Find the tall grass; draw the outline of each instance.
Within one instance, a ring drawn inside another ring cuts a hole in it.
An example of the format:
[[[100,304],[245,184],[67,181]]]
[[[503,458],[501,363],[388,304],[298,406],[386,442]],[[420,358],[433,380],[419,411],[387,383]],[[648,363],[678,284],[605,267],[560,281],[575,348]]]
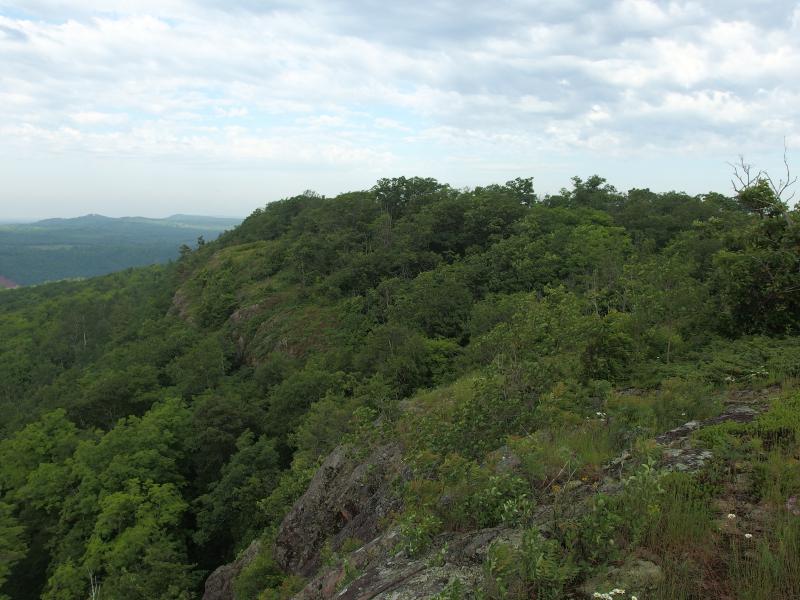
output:
[[[756,541],[736,538],[731,550],[730,577],[736,599],[743,600],[797,600],[800,596],[800,518],[787,512],[776,518],[771,532]]]

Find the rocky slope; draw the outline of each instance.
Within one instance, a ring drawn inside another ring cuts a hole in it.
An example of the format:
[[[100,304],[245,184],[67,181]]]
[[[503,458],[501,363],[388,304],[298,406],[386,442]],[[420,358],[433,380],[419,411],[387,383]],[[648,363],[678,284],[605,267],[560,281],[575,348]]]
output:
[[[523,532],[508,526],[458,533],[451,532],[438,535],[423,556],[411,557],[399,549],[400,535],[397,528],[386,525],[402,507],[398,490],[408,472],[399,445],[389,444],[379,447],[361,460],[351,455],[345,447],[339,447],[327,457],[304,494],[283,521],[277,536],[274,552],[277,563],[288,572],[308,578],[306,587],[294,596],[295,600],[408,600],[434,597],[448,590],[459,589],[464,597],[471,597],[470,591],[481,587],[485,572],[484,564],[493,543],[519,544]],[[721,423],[748,423],[765,410],[767,398],[778,392],[777,387],[764,390],[730,393],[724,412],[710,419],[688,422],[655,438],[661,455],[656,467],[669,471],[695,472],[703,468],[713,457],[711,450],[695,447],[693,433]],[[566,484],[556,503],[539,505],[529,521],[545,538],[550,534],[555,519],[579,515],[587,511],[596,493],[615,494],[621,487],[620,480],[635,467],[632,455],[626,452],[607,464],[600,479],[590,484],[577,480]],[[645,593],[660,583],[663,575],[657,561],[641,557],[631,557],[604,574],[586,582],[574,593],[576,597],[591,598],[595,590],[623,586]],[[218,581],[236,575],[242,564],[254,555],[251,547],[234,563],[221,568],[209,579],[204,600],[226,600],[234,596],[216,593],[227,586]],[[758,521],[758,507],[745,506],[734,488],[718,499],[719,516],[736,511]],[[322,553],[332,551],[337,559],[323,564]],[[502,468],[515,468],[514,456],[507,456]],[[341,552],[346,543],[359,546],[353,552]]]

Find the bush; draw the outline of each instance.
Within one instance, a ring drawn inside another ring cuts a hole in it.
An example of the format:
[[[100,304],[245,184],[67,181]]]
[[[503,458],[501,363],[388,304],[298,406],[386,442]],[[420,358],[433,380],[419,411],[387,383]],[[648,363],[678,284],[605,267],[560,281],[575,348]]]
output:
[[[544,600],[559,600],[563,598],[566,587],[577,575],[578,569],[570,556],[557,541],[544,539],[536,528],[524,532],[520,546],[516,548],[509,544],[500,543],[492,544],[484,564],[484,591],[487,598],[494,600],[510,600],[534,598]]]

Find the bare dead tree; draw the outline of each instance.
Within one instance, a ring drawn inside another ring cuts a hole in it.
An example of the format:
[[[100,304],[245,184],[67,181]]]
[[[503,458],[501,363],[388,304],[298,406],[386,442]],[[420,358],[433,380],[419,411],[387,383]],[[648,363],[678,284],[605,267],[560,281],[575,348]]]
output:
[[[741,196],[749,190],[765,182],[771,190],[773,198],[767,199],[763,209],[770,209],[773,213],[782,215],[788,224],[792,224],[792,219],[789,213],[790,203],[795,195],[795,191],[789,189],[797,183],[798,177],[792,176],[788,158],[788,148],[784,137],[784,145],[783,160],[785,171],[785,178],[781,177],[776,180],[765,170],[756,170],[752,164],[746,162],[743,155],[739,155],[738,163],[727,163],[733,170],[731,181],[732,187],[737,196]]]
[[[742,191],[751,187],[764,178],[764,173],[761,169],[754,174],[752,164],[745,162],[744,155],[739,154],[737,163],[728,162],[727,164],[733,169],[733,175],[731,179],[732,189],[738,194]]]
[[[784,144],[783,160],[785,171],[785,180],[779,177],[777,185],[767,172],[763,174],[770,185],[776,197],[781,201],[789,205],[795,194],[794,190],[784,198],[784,194],[799,180],[797,176],[792,177],[788,160],[788,150],[785,137]]]

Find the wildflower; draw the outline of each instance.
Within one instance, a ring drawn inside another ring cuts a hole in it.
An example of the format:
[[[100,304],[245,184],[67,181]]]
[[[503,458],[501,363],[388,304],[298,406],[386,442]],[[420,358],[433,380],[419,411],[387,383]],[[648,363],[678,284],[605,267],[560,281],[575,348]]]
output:
[[[747,539],[752,539],[753,537],[753,535],[749,533],[747,533],[743,536]]]
[[[616,588],[611,591],[612,596],[613,595],[622,594],[626,593],[624,589]]]
[[[638,600],[638,597],[634,595],[633,594],[630,598],[630,600]]]
[[[733,513],[728,513],[727,515],[727,519],[732,520],[736,519],[736,515]]]

